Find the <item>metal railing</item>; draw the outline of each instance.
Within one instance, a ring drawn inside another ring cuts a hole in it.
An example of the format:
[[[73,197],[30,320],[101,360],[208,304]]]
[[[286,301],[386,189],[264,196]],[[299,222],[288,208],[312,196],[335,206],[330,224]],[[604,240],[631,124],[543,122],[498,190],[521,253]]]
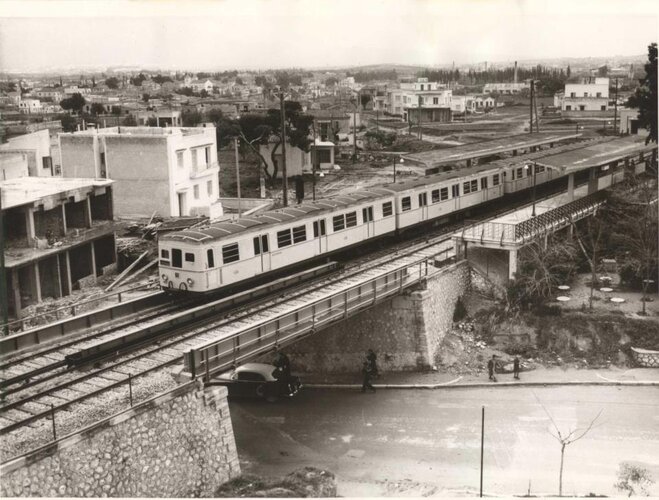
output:
[[[446,263],[450,258],[449,253],[453,249],[445,249],[432,256],[414,262],[365,281],[346,289],[302,305],[294,310],[289,310],[266,320],[253,324],[214,342],[184,352],[185,370],[195,378],[200,376],[207,380],[215,373],[226,370],[250,358],[267,352],[276,346],[281,346],[324,328],[367,309],[385,300],[422,281],[438,267],[431,262],[444,253]]]

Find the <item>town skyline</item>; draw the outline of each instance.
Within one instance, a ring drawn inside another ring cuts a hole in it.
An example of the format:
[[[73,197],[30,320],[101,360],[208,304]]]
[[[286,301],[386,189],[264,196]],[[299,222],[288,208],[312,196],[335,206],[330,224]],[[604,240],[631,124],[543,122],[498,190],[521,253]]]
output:
[[[115,67],[197,70],[270,70],[292,68],[329,69],[381,65],[401,65],[435,67],[451,65],[470,65],[486,62],[494,64],[564,58],[635,57],[643,55],[648,44],[657,39],[657,10],[652,2],[640,1],[628,4],[615,0],[600,2],[554,2],[550,9],[543,2],[477,1],[428,2],[414,1],[401,4],[388,1],[365,1],[353,6],[341,1],[304,3],[288,0],[274,4],[266,2],[195,2],[191,3],[161,2],[156,13],[151,2],[51,2],[2,0],[3,16],[0,20],[0,71],[13,73],[64,70],[84,70]],[[507,16],[507,23],[492,22]],[[280,26],[287,26],[282,36]],[[358,29],[351,28],[358,21]]]

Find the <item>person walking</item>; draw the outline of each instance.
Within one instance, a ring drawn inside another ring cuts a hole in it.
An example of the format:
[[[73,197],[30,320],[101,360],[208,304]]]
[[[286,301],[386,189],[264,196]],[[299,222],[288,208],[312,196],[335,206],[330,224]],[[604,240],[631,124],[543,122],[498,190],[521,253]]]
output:
[[[273,364],[278,370],[278,374],[277,378],[286,384],[286,388],[289,393],[293,392],[293,388],[291,384],[291,369],[290,360],[286,354],[278,348],[275,348],[275,352],[277,353],[277,356],[273,362]]]
[[[375,353],[372,349],[368,349],[366,357],[366,359],[370,366],[371,370],[371,374],[373,378],[378,378],[380,374],[377,365],[377,357]]]
[[[516,355],[513,362],[513,374],[515,379],[519,379],[520,365],[520,361],[518,356]]]
[[[363,362],[362,370],[363,382],[361,391],[364,393],[368,389],[374,393],[377,391],[370,382],[372,371],[371,367],[367,361]]]
[[[492,357],[488,362],[488,366],[489,380],[494,381],[496,382],[495,371],[495,361],[496,355],[492,355]]]

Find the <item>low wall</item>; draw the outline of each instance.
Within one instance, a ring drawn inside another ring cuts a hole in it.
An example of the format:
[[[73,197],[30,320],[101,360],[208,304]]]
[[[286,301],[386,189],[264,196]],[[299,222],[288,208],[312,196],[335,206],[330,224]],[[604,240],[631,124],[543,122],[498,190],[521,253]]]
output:
[[[157,397],[24,456],[4,464],[0,468],[1,481],[0,492],[2,496],[54,497],[58,496],[113,497],[188,497],[211,496],[220,485],[240,474],[240,470],[227,401],[226,387],[198,389],[191,382],[171,392]]]
[[[367,349],[373,348],[378,356],[378,367],[384,371],[392,371],[426,369],[434,365],[437,350],[445,334],[451,328],[453,315],[458,298],[466,292],[470,282],[469,269],[466,262],[461,262],[439,270],[427,280],[422,288],[394,298],[287,347],[286,352],[291,358],[294,371],[305,372],[354,372],[360,370]]]

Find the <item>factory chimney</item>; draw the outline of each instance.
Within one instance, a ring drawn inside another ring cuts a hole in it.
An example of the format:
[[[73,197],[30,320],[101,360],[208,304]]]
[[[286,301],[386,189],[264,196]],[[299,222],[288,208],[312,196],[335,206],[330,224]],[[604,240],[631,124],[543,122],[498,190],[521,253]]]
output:
[[[514,83],[516,84],[518,81],[517,62],[517,61],[515,61],[514,66]]]

